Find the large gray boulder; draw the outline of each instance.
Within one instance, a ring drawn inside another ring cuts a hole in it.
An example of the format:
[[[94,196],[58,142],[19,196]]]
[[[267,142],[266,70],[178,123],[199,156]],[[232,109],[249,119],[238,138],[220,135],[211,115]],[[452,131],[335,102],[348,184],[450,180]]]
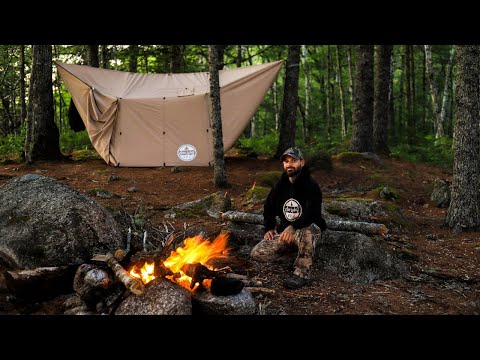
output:
[[[192,301],[190,293],[183,287],[169,280],[162,278],[156,278],[147,284],[143,293],[139,295],[130,294],[119,306],[115,311],[115,315],[192,315]]]
[[[95,253],[103,254],[124,246],[125,241],[122,237],[121,228],[109,212],[94,200],[74,190],[52,178],[34,174],[29,174],[14,178],[5,184],[0,190],[0,261],[12,268],[20,269],[51,266],[76,265],[89,261]]]
[[[380,241],[360,233],[327,230],[323,233],[322,238],[316,249],[316,259],[321,268],[331,272],[348,281],[359,283],[368,283],[377,280],[383,280],[400,278],[408,274],[408,270],[406,264],[388,252],[386,246]]]

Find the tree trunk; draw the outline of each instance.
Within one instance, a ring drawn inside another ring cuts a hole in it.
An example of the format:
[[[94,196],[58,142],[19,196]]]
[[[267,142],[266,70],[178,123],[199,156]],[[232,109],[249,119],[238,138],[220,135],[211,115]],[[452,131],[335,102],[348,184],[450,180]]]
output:
[[[90,66],[95,67],[99,67],[99,60],[98,45],[88,45],[88,62]]]
[[[32,160],[47,160],[60,159],[62,156],[59,145],[59,132],[54,120],[53,105],[52,74],[52,47],[49,45],[33,45],[32,75],[33,79],[32,99],[32,117],[34,129],[32,155]]]
[[[343,87],[343,83],[342,68],[340,60],[340,47],[338,44],[336,47],[336,59],[339,78],[339,92],[340,96],[341,114],[341,131],[342,139],[346,137],[347,128],[346,119],[345,101],[344,96]]]
[[[480,47],[476,45],[466,45],[457,47],[457,72],[456,77],[457,81],[456,94],[456,124],[454,132],[455,143],[454,150],[453,180],[451,190],[451,202],[447,213],[446,224],[456,232],[476,230],[480,227],[480,207],[479,184],[480,177],[479,164],[480,139],[479,116],[480,108],[479,104],[480,70],[478,62],[480,54]]]
[[[448,90],[450,82],[451,74],[453,65],[455,50],[455,45],[452,45],[452,48],[451,48],[449,61],[446,68],[445,75],[445,79],[442,100],[442,104],[440,114],[440,116],[442,124],[446,123],[445,119],[446,115],[446,106],[448,98]]]
[[[331,130],[332,116],[330,98],[331,100],[330,93],[330,76],[331,78],[330,69],[330,47],[331,46],[327,45],[326,69],[325,95],[326,101],[326,135],[327,141],[329,141],[330,143],[331,137]]]
[[[218,70],[222,70],[224,67],[224,55],[226,47],[226,45],[215,45],[217,46],[218,56]]]
[[[406,93],[405,101],[405,105],[407,116],[407,143],[411,145],[415,144],[415,123],[413,111],[413,102],[412,79],[414,75],[412,71],[412,45],[405,45],[405,83]]]
[[[136,73],[138,68],[138,54],[139,52],[138,45],[130,45],[129,48],[129,54],[128,71],[132,73]]]
[[[307,122],[309,121],[309,114],[312,90],[310,76],[310,69],[308,63],[308,58],[307,54],[308,54],[307,50],[306,45],[302,45],[302,60],[304,72],[304,78],[305,104],[303,120],[302,125],[303,134],[303,138],[305,143],[309,143],[310,134],[308,132],[308,126]]]
[[[357,45],[356,48],[355,90],[354,97],[352,123],[352,137],[350,147],[350,151],[359,152],[371,152],[374,150],[373,143],[373,99],[374,92],[373,75],[373,45]]]
[[[376,73],[375,71],[374,89],[373,132],[375,152],[389,155],[390,151],[388,144],[388,118],[389,110],[390,80],[392,45],[377,45],[375,59]]]
[[[425,49],[427,69],[430,88],[432,104],[433,111],[435,118],[435,138],[439,138],[444,136],[443,124],[441,120],[441,112],[438,101],[438,87],[435,79],[433,66],[432,61],[432,52],[431,45],[424,45]]]
[[[242,66],[242,45],[237,45],[237,51],[236,64],[237,68]]]
[[[353,105],[353,89],[354,85],[353,76],[353,63],[351,58],[351,54],[352,46],[349,46],[348,45],[346,54],[347,54],[348,71],[349,79],[349,90],[350,100],[351,108]]]
[[[426,114],[427,94],[427,83],[426,76],[427,72],[426,67],[427,69],[426,62],[426,52],[424,47],[422,47],[423,53],[423,58],[422,79],[422,123],[421,125],[423,130],[427,129],[426,128]]]
[[[110,53],[108,48],[107,45],[101,45],[101,67],[105,69],[109,69]]]
[[[280,128],[279,141],[275,156],[278,159],[286,149],[295,145],[296,121],[298,102],[299,63],[300,61],[300,45],[289,45],[286,67],[282,108],[280,116]]]
[[[275,123],[275,131],[278,131],[279,129],[279,115],[278,96],[278,86],[277,79],[275,79],[273,85],[273,104]]]
[[[394,89],[394,76],[395,58],[394,56],[393,45],[390,59],[390,63],[389,86],[389,93],[388,102],[389,106],[388,111],[388,121],[389,127],[392,131],[393,138],[396,140],[395,123],[395,113],[394,100],[395,96]]]
[[[170,61],[171,65],[171,72],[173,73],[177,73],[181,72],[182,68],[183,46],[181,45],[172,45],[171,48],[171,57]]]
[[[210,101],[211,115],[213,127],[214,162],[214,182],[215,186],[223,188],[227,187],[227,179],[225,166],[224,153],[223,135],[221,113],[221,104],[219,80],[218,65],[218,50],[215,44],[208,46],[209,60],[210,90]]]
[[[25,45],[21,45],[20,48],[20,99],[21,107],[20,120],[20,124],[22,127],[24,123],[27,115],[26,103],[25,96],[26,98],[25,77]]]

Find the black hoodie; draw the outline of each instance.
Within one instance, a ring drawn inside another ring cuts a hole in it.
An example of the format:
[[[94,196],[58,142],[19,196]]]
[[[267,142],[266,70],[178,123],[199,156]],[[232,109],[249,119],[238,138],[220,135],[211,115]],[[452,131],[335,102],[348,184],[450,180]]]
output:
[[[326,224],[321,215],[322,197],[322,193],[318,184],[311,176],[308,168],[303,167],[292,185],[285,171],[283,173],[280,180],[274,185],[267,198],[264,204],[264,222],[265,232],[275,229],[276,225],[276,221],[275,216],[279,216],[281,222],[277,228],[277,232],[281,232],[290,225],[297,229],[306,227],[313,223],[317,224],[323,231],[326,229]]]

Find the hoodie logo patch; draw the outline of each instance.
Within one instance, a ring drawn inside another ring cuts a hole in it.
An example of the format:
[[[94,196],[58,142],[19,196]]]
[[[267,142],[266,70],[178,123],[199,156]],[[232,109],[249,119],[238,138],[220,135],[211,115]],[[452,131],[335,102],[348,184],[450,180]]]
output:
[[[302,208],[300,204],[296,199],[290,198],[284,203],[283,210],[284,215],[287,220],[291,222],[295,221],[295,220],[301,216],[302,212]]]

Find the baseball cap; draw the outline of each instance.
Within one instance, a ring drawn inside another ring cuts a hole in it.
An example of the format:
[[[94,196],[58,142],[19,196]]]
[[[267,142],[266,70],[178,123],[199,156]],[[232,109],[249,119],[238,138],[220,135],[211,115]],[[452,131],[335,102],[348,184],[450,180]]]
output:
[[[290,147],[284,152],[280,159],[282,161],[283,161],[285,156],[290,156],[298,160],[303,160],[304,158],[302,153],[299,148],[294,147]]]

